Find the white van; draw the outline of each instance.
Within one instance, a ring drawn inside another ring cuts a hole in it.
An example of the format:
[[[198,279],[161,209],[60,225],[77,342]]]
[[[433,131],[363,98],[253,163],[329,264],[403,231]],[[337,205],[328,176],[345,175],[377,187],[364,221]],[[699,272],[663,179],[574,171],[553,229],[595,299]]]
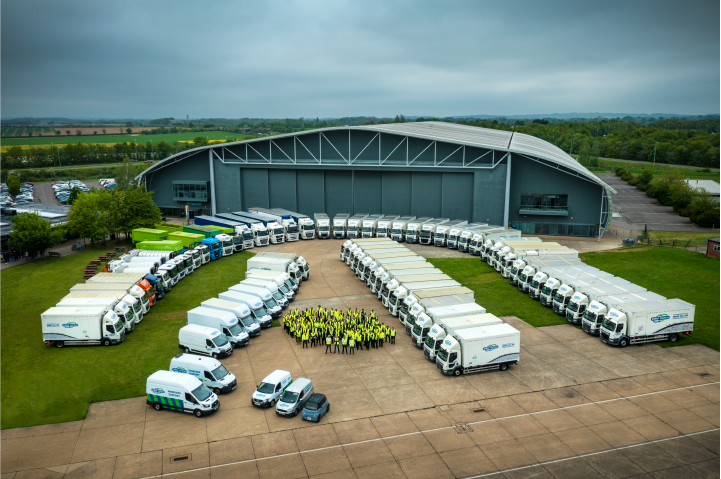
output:
[[[234,312],[205,307],[201,306],[188,311],[187,314],[187,324],[194,324],[208,327],[216,329],[223,333],[231,343],[234,349],[240,347],[247,345],[249,341],[249,334],[243,330],[242,326]],[[236,303],[231,303],[239,307],[243,306]],[[248,315],[250,314],[248,309]]]
[[[225,335],[216,329],[195,324],[189,324],[179,329],[179,348],[186,353],[197,353],[211,356],[215,359],[230,356],[233,349],[231,344]]]
[[[276,407],[276,414],[283,416],[297,416],[310,396],[313,394],[314,390],[311,380],[304,378],[299,378],[290,385],[286,389],[280,397]]]
[[[234,375],[227,370],[218,360],[206,357],[189,354],[181,353],[172,358],[170,364],[170,371],[191,375],[197,378],[202,382],[216,394],[228,392],[235,390],[237,386],[237,381]]]
[[[259,407],[270,407],[274,406],[287,387],[293,382],[292,377],[290,372],[283,370],[276,370],[265,378],[258,386],[257,390],[253,393],[252,400],[252,404]]]
[[[258,336],[261,332],[260,325],[254,321],[248,306],[244,304],[217,298],[211,298],[200,303],[202,307],[231,312],[237,317],[239,326],[251,337]]]
[[[217,410],[220,404],[217,396],[211,391],[198,379],[190,375],[168,371],[157,371],[148,377],[146,384],[147,404],[151,405],[156,411],[167,409],[190,413],[200,418]]]

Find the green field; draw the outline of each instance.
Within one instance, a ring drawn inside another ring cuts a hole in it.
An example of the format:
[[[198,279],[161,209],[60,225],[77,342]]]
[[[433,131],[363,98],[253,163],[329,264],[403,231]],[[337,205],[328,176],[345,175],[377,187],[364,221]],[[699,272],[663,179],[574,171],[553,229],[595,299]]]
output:
[[[186,311],[242,280],[250,253],[240,253],[205,265],[175,286],[150,312],[121,345],[106,347],[70,347],[60,350],[42,343],[40,314],[57,303],[74,284],[83,282],[82,273],[88,261],[118,245],[130,246],[120,242],[89,248],[84,252],[61,258],[49,258],[1,271],[2,354],[1,375],[2,397],[2,429],[79,420],[85,417],[90,403],[144,395],[146,377],[158,369],[167,369],[170,359],[178,353],[177,332],[186,322]]]
[[[635,250],[624,249],[598,253],[587,253],[580,256],[584,262],[639,285],[668,298],[678,298],[696,305],[694,332],[690,337],[683,336],[678,343],[658,343],[664,347],[699,343],[719,351],[719,260],[708,257],[702,254],[674,248],[639,247]],[[567,324],[566,320],[520,291],[492,268],[477,259],[427,259],[447,274],[474,291],[476,302],[486,308],[488,312],[498,316],[514,315],[537,327],[555,324]],[[579,327],[579,334],[583,334]]]
[[[210,131],[206,132],[194,132],[150,135],[84,135],[85,136],[68,135],[37,137],[9,138],[3,137],[3,146],[33,146],[57,144],[80,143],[84,144],[103,143],[113,143],[136,142],[144,144],[151,141],[156,144],[161,141],[165,141],[172,144],[177,141],[190,141],[200,136],[208,138],[210,140],[222,140],[236,138],[241,139],[252,138],[251,136],[234,133],[229,133],[218,131]]]

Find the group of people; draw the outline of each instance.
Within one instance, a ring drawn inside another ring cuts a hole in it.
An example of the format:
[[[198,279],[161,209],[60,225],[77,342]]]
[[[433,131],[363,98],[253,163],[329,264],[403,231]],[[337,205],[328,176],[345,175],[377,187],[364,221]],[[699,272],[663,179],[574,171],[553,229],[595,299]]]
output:
[[[364,309],[358,310],[357,308],[343,312],[335,309],[324,309],[319,304],[318,308],[301,311],[296,309],[284,315],[283,320],[283,326],[286,333],[295,338],[297,344],[302,344],[302,348],[321,347],[324,343],[326,347],[325,353],[354,354],[357,347],[360,351],[364,347],[368,350],[376,348],[382,348],[385,343],[395,344],[395,329],[385,325],[378,320],[374,311],[367,313]]]
[[[3,253],[3,262],[6,264],[17,261],[25,259],[34,259],[41,256],[41,252],[37,251],[30,252],[26,251],[19,251],[14,249],[14,248]]]

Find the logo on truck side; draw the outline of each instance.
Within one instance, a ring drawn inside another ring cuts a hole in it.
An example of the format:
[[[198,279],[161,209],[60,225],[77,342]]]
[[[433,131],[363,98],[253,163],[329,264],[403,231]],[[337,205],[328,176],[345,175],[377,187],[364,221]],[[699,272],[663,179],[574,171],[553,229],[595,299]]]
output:
[[[660,314],[656,316],[650,318],[652,322],[657,323],[662,322],[668,319],[670,319],[670,316],[666,314]]]
[[[161,388],[154,388],[150,391],[156,394],[163,394],[166,392]]]
[[[187,374],[187,370],[185,368],[179,367],[174,368],[170,369],[174,372]]]
[[[65,328],[72,328],[80,326],[77,324],[79,323],[72,322],[68,322],[61,325]]]
[[[488,352],[494,350],[498,348],[498,345],[494,344],[487,346],[482,349],[486,352]]]

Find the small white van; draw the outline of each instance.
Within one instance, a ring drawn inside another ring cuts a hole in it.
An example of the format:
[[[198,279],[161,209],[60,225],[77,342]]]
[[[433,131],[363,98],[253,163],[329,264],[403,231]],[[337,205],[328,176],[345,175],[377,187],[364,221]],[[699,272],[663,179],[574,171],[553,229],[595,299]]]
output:
[[[172,358],[170,364],[170,371],[191,375],[197,378],[202,382],[216,394],[228,392],[235,390],[237,386],[237,381],[234,375],[227,370],[218,360],[206,357],[190,354],[181,353]]]
[[[280,397],[276,406],[276,414],[283,416],[297,416],[310,396],[313,394],[314,390],[311,380],[304,378],[299,378],[290,385],[286,389]]]
[[[195,324],[217,329],[226,336],[234,348],[242,347],[247,345],[249,341],[249,337],[248,333],[244,331],[239,320],[234,312],[205,307],[201,303],[201,306],[188,311],[187,314],[187,324]],[[239,307],[243,306],[236,303],[230,303]],[[217,299],[215,301],[223,301]]]
[[[147,403],[157,411],[164,409],[169,409],[193,414],[200,418],[217,410],[220,404],[217,396],[198,379],[190,375],[169,371],[157,371],[148,377],[146,384]]]
[[[283,370],[276,370],[265,378],[258,386],[257,390],[253,393],[252,400],[252,404],[259,407],[270,407],[274,406],[287,387],[293,382],[292,377],[290,372]]]
[[[197,353],[213,357],[215,359],[229,356],[232,352],[233,348],[226,336],[216,329],[195,324],[190,324],[181,328],[179,332],[179,348],[186,353]]]

